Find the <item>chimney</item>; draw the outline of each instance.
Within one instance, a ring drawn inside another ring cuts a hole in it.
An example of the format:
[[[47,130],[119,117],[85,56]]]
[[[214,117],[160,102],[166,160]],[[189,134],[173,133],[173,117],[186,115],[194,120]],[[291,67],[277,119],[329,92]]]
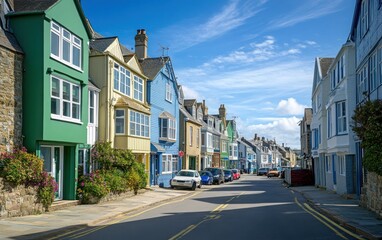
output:
[[[138,29],[135,38],[135,52],[138,58],[138,59],[142,59],[147,58],[147,48],[148,38],[146,34],[146,30],[144,29]]]
[[[258,136],[257,138],[257,133],[255,133],[254,138],[254,140],[257,140]]]
[[[226,110],[224,104],[221,104],[219,108],[219,118],[221,119],[225,119],[226,117]]]
[[[205,103],[205,100],[203,100],[202,104],[203,108],[202,106],[204,116],[207,116],[208,114],[208,108]]]

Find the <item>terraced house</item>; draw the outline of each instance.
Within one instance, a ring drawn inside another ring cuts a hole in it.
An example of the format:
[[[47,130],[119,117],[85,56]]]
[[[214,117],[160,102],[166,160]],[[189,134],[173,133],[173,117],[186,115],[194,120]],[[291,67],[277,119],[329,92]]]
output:
[[[157,185],[165,187],[169,187],[169,183],[174,173],[180,169],[180,160],[178,155],[179,149],[179,101],[178,86],[170,57],[163,57],[151,58],[147,56],[147,45],[145,41],[147,38],[145,30],[137,30],[136,41],[136,51],[143,70],[148,79],[147,99],[151,109],[151,145],[150,168],[150,185]]]
[[[76,185],[78,161],[78,153],[81,148],[86,148],[87,136],[88,108],[88,45],[91,34],[81,7],[78,0],[14,0],[13,10],[7,15],[9,19],[9,26],[24,52],[23,99],[23,143],[26,148],[44,159],[44,169],[54,177],[58,184],[57,199],[76,199]]]
[[[99,97],[99,107],[98,140],[112,142],[112,147],[120,149],[130,149],[135,156],[137,161],[144,163],[147,174],[149,174],[150,148],[150,108],[147,102],[146,97],[147,90],[146,88],[147,78],[144,74],[135,53],[130,51],[120,43],[118,37],[103,37],[95,33],[94,38],[90,44],[90,77],[95,84],[101,91]]]

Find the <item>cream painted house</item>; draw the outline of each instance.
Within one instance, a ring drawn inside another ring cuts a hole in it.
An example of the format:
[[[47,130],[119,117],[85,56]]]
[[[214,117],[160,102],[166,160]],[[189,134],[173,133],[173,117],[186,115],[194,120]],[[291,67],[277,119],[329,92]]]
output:
[[[101,90],[99,104],[99,140],[111,142],[113,148],[124,149],[130,149],[136,157],[137,160],[145,164],[146,173],[149,174],[150,149],[150,108],[147,102],[146,95],[147,78],[143,73],[136,55],[121,45],[117,37],[109,37],[105,38],[100,36],[91,41],[90,46],[90,77]]]

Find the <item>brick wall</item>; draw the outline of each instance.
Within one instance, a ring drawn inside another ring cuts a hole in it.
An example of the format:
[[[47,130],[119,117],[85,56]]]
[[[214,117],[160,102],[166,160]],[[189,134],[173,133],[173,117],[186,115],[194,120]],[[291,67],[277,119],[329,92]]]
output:
[[[3,152],[7,150],[7,144],[9,151],[16,147],[21,147],[22,143],[22,64],[23,58],[21,54],[18,54],[0,46],[0,152]]]
[[[367,175],[367,180],[364,185],[362,189],[360,204],[360,205],[373,211],[380,215],[382,218],[382,176],[372,172],[368,172]]]

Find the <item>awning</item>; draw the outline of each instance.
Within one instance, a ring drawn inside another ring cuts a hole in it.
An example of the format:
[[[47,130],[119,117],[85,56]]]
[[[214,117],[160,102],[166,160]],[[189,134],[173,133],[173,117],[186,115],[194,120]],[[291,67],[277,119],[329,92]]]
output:
[[[151,143],[151,152],[155,153],[160,152],[165,152],[165,149],[158,143]]]

